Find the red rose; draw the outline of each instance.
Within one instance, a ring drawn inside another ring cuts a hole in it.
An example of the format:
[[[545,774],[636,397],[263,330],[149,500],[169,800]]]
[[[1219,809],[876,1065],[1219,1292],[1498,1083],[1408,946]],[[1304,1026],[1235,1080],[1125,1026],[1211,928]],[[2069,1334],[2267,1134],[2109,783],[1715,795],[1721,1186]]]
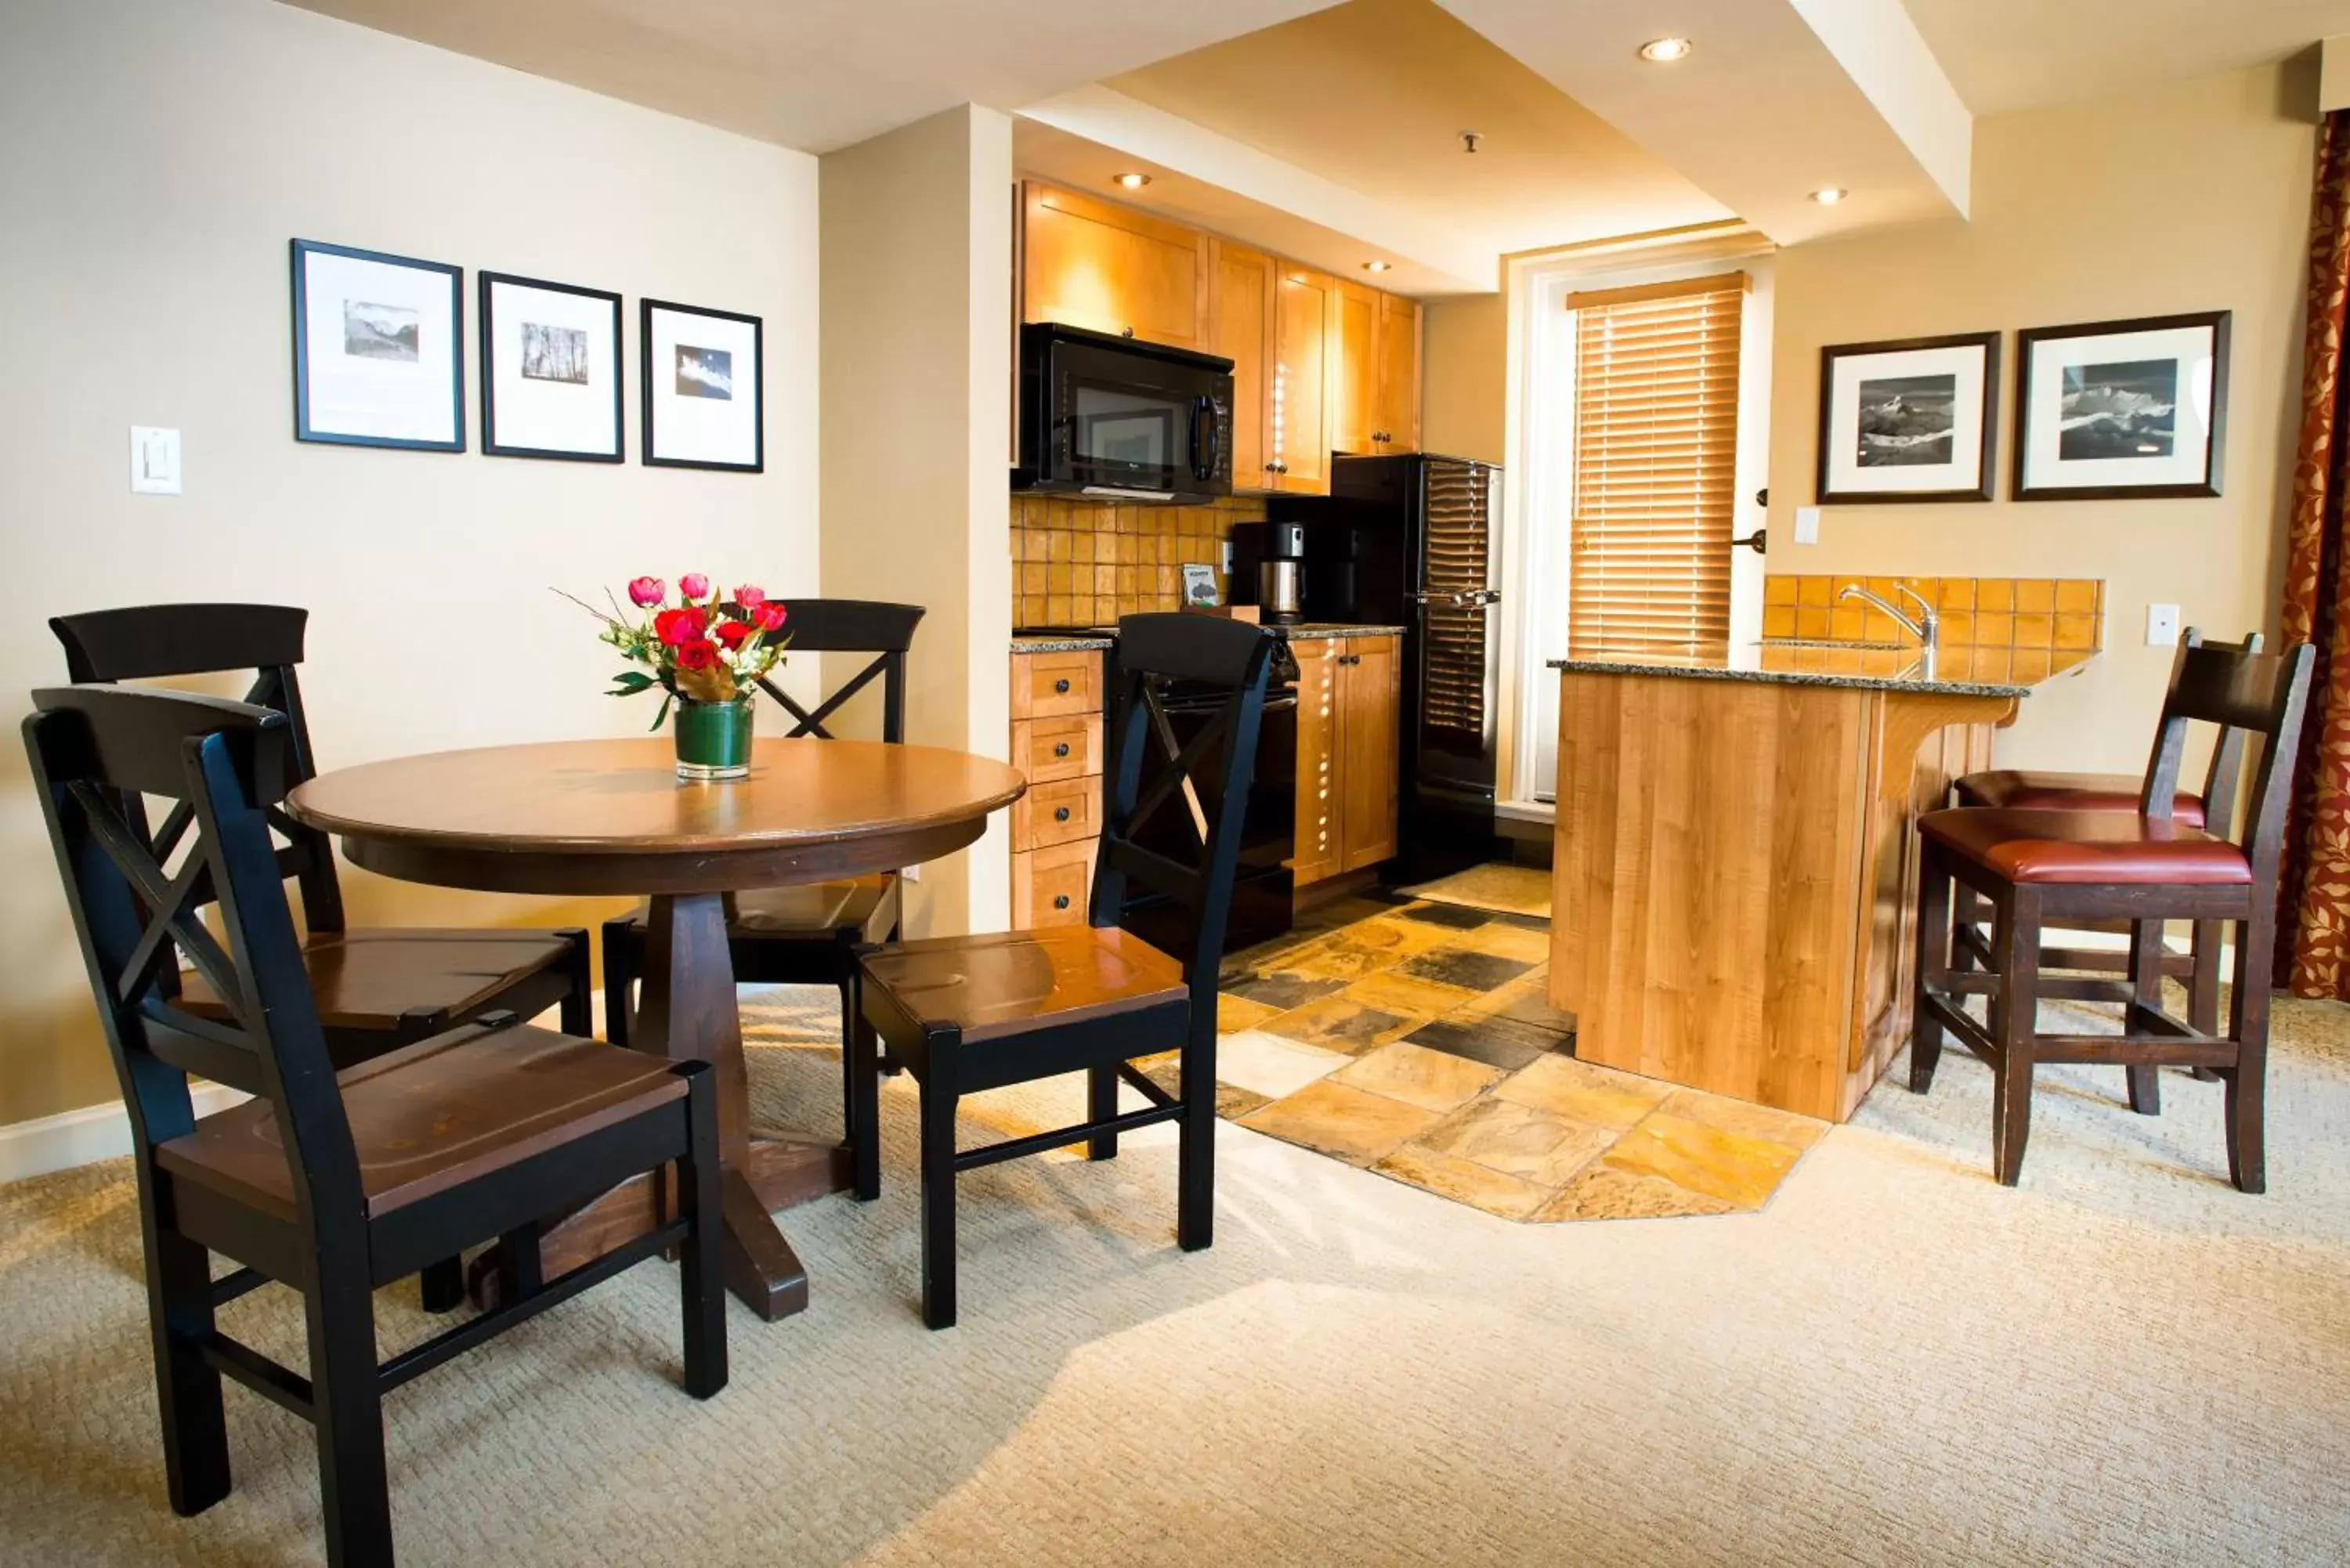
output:
[[[721,622],[715,628],[715,638],[730,651],[736,649],[753,634],[754,628],[748,622],[729,619]]]
[[[709,595],[711,587],[708,576],[698,573],[690,573],[681,577],[679,584],[681,594],[689,600],[702,599]]]
[[[672,647],[679,647],[702,637],[707,627],[706,613],[698,607],[660,611],[654,618],[654,631],[660,641]]]
[[[640,576],[631,580],[628,587],[629,595],[633,603],[640,607],[650,607],[662,603],[666,591],[665,584],[660,579],[649,576]]]
[[[733,600],[738,607],[746,612],[755,611],[767,601],[764,589],[754,585],[742,585],[733,589]]]
[[[753,618],[761,632],[772,633],[781,628],[786,618],[785,606],[773,601],[766,601],[758,606],[753,612]]]
[[[684,644],[678,649],[675,661],[678,669],[689,671],[702,671],[713,668],[718,661],[718,651],[712,644],[706,640],[695,640]]]

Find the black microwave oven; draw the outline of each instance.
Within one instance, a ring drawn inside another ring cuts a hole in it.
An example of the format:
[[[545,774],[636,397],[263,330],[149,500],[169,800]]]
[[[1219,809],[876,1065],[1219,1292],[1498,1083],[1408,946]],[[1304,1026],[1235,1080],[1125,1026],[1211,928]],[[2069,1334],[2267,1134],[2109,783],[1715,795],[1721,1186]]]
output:
[[[1225,358],[1052,323],[1035,323],[1022,327],[1018,408],[1020,462],[1014,474],[1014,489],[1107,498],[1196,504],[1232,494],[1232,362]]]

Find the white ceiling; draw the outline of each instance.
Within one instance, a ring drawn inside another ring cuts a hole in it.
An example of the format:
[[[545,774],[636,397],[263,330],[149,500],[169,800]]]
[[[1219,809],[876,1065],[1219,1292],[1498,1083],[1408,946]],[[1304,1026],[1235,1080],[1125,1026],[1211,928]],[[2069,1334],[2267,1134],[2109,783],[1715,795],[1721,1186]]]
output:
[[[1329,0],[290,0],[286,3],[784,145],[820,152],[851,144],[966,101],[1007,109],[1315,9]]]
[[[2283,58],[2326,36],[2350,33],[2350,0],[1904,0],[1916,24],[1968,107],[1978,115],[1991,115]]]

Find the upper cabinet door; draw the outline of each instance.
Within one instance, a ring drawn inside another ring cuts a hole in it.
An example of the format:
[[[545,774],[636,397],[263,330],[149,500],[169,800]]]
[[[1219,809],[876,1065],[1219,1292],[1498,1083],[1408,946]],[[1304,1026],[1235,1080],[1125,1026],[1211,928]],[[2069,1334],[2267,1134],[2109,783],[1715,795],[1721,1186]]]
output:
[[[1335,452],[1363,455],[1378,450],[1374,441],[1379,407],[1379,335],[1382,295],[1355,284],[1339,281],[1335,297],[1330,360],[1329,400],[1331,410],[1330,448]]]
[[[1268,455],[1278,488],[1290,493],[1326,493],[1328,489],[1329,367],[1332,326],[1337,318],[1337,285],[1332,278],[1292,267],[1282,271],[1277,286],[1274,362],[1269,381]]]
[[[1216,237],[1210,242],[1208,351],[1233,360],[1233,486],[1237,491],[1266,491],[1277,488],[1269,447],[1270,367],[1274,359],[1278,265],[1271,255]]]
[[[1024,185],[1023,198],[1023,320],[1049,321],[1187,348],[1205,348],[1209,265],[1209,237],[1201,231],[1033,181]]]
[[[1386,454],[1420,451],[1420,306],[1414,301],[1393,296],[1381,296],[1378,361],[1379,393],[1374,437],[1376,450]]]

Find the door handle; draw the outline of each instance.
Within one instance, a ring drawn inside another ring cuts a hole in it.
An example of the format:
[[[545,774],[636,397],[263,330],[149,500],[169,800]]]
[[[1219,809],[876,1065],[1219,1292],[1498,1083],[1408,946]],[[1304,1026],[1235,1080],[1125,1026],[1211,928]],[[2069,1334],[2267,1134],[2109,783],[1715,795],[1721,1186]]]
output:
[[[1213,398],[1202,393],[1195,400],[1193,417],[1194,451],[1193,475],[1203,482],[1214,479],[1222,464],[1222,435]],[[1201,435],[1204,424],[1204,440]]]

